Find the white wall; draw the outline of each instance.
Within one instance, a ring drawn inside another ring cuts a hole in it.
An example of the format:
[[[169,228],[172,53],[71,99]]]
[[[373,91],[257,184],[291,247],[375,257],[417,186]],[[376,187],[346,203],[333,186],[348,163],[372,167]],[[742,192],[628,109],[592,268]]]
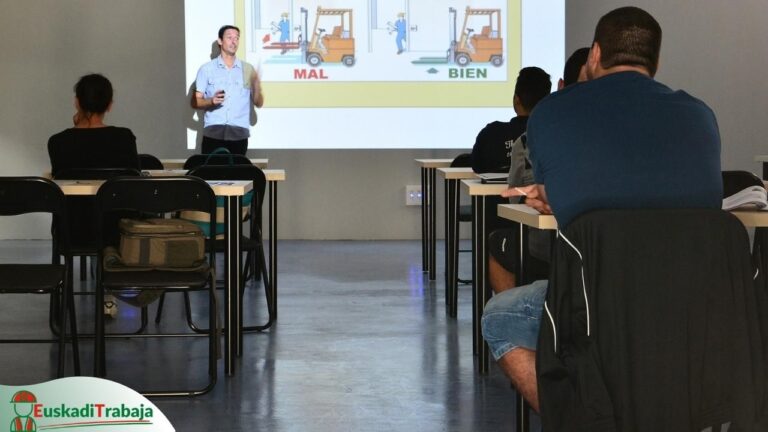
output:
[[[185,125],[189,117],[184,82],[183,2],[177,1],[137,0],[0,0],[0,38],[5,44],[0,53],[0,175],[27,175],[41,173],[49,168],[46,146],[48,136],[71,125],[73,85],[78,77],[89,72],[106,73],[116,87],[115,106],[107,122],[132,128],[137,137],[140,151],[164,157],[184,157]],[[665,31],[659,79],[674,88],[683,88],[707,102],[717,113],[723,139],[723,166],[729,169],[747,169],[759,173],[759,165],[752,160],[755,154],[768,154],[764,141],[768,135],[768,122],[763,118],[768,110],[768,89],[763,82],[763,74],[768,68],[764,47],[768,32],[764,17],[768,16],[768,1],[744,0],[735,3],[710,0],[636,0],[635,4],[650,11],[660,22]],[[333,238],[353,239],[420,238],[420,216],[417,207],[404,207],[404,184],[419,184],[420,174],[412,159],[419,157],[452,157],[456,151],[332,151],[271,151],[254,152],[256,157],[270,157],[270,166],[286,168],[289,180],[280,186],[279,237],[316,239]],[[594,26],[600,15],[625,3],[606,0],[570,0],[566,2],[567,52],[591,42]],[[45,232],[44,223],[0,223],[0,238],[32,238]],[[438,221],[442,220],[442,205],[438,205]],[[433,127],[440,127],[439,119],[432,120]]]
[[[183,2],[148,0],[0,0],[0,39],[5,43],[0,58],[0,175],[37,175],[49,169],[46,145],[49,136],[71,125],[73,93],[72,88],[78,77],[89,72],[100,72],[109,77],[115,88],[115,104],[106,122],[131,128],[137,137],[140,152],[152,153],[160,157],[185,157],[186,123],[190,117],[184,82],[184,35]],[[248,153],[255,157],[269,157],[271,167],[287,169],[288,180],[279,186],[279,237],[286,239],[396,239],[420,237],[420,213],[418,207],[405,207],[404,185],[420,183],[420,174],[413,158],[452,157],[457,151],[382,150],[378,151],[270,151]],[[46,236],[43,222],[31,223],[0,221],[0,238],[30,238]]]
[[[768,87],[765,83],[765,75],[768,70],[768,58],[766,54],[768,3],[764,0],[743,0],[736,2],[726,2],[719,0],[635,0],[630,4],[645,9],[659,21],[663,32],[661,58],[657,79],[674,89],[683,89],[706,102],[715,112],[719,123],[722,141],[722,169],[742,169],[761,174],[762,167],[753,160],[755,155],[768,154],[766,139],[768,135]],[[570,53],[578,47],[590,45],[594,34],[594,28],[600,16],[615,8],[628,5],[625,1],[605,0],[567,0],[566,5],[566,52]]]

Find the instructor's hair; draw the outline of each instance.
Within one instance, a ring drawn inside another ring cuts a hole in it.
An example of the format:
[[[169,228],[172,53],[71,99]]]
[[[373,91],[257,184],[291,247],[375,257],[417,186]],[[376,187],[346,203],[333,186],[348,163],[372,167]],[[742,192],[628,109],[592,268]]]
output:
[[[224,33],[228,30],[232,29],[237,31],[239,35],[241,30],[237,27],[233,25],[224,25],[219,29],[218,34],[218,39],[223,39]]]
[[[576,50],[568,59],[565,64],[563,75],[563,82],[566,87],[577,82],[578,80],[581,69],[586,63],[590,51],[590,47],[584,47]]]
[[[550,94],[552,86],[550,76],[543,69],[536,67],[527,67],[520,70],[515,87],[515,95],[518,96],[523,107],[528,111],[532,110],[539,101]]]
[[[89,117],[94,114],[102,114],[106,112],[113,98],[113,88],[109,80],[101,74],[89,74],[80,78],[74,87],[75,94],[78,100],[80,107],[85,114]]]
[[[609,12],[600,19],[595,30],[594,42],[599,44],[601,51],[601,67],[606,68],[623,65],[644,67],[653,77],[657,71],[662,35],[661,25],[647,12],[637,7],[622,7]]]

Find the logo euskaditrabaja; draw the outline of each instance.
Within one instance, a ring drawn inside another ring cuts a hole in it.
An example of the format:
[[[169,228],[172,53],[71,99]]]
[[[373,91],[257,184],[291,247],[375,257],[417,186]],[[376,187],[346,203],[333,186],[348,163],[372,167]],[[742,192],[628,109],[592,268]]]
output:
[[[38,402],[34,394],[24,389],[15,393],[11,401],[14,406],[14,411],[16,415],[11,424],[10,432],[37,431],[37,421],[41,419],[61,419],[62,423],[58,424],[47,423],[44,429],[70,428],[74,426],[117,425],[149,425],[154,415],[153,407],[145,407],[143,403],[138,406],[127,406],[123,404],[116,406],[110,406],[104,403],[89,403],[79,406],[71,406],[64,403],[55,406],[51,406]],[[70,419],[77,419],[82,421],[66,421]]]
[[[120,384],[106,380],[87,377],[70,377],[36,385],[12,388],[0,385],[0,397],[9,402],[4,408],[0,401],[0,432],[5,430],[2,424],[8,425],[9,432],[31,432],[55,430],[78,431],[128,431],[133,430],[156,431],[175,431],[167,419],[150,401],[133,390]]]

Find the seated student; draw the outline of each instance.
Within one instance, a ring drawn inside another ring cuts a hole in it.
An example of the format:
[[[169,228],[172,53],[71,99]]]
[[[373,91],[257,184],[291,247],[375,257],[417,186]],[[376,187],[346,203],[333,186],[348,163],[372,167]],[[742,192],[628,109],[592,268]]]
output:
[[[104,125],[104,117],[111,108],[113,101],[113,88],[109,80],[100,74],[89,74],[80,78],[74,88],[76,112],[72,118],[74,126],[50,137],[48,145],[52,174],[54,178],[70,169],[107,168],[127,168],[140,169],[135,137],[129,128]],[[73,247],[86,250],[91,249],[95,250],[97,225],[94,220],[95,198],[90,196],[67,196],[67,203],[70,231]],[[109,314],[115,314],[117,309],[109,305],[111,301],[107,299],[105,303],[109,308]],[[110,230],[108,236],[116,238],[118,234],[116,230]]]
[[[513,287],[517,284],[515,277],[516,272],[517,252],[515,246],[520,231],[516,228],[497,229],[489,235],[488,248],[489,254],[488,279],[495,294]],[[527,144],[527,134],[523,133],[514,143],[512,147],[511,164],[508,183],[511,187],[529,185],[533,183],[533,174]],[[537,230],[529,230],[529,251],[530,255],[527,268],[534,278],[546,278],[548,273],[549,243],[550,233]],[[558,90],[579,82],[586,81],[585,65],[589,51],[588,46],[576,50],[565,63],[563,76],[558,83]],[[514,202],[519,202],[519,197],[513,197]]]
[[[508,122],[495,121],[485,126],[478,134],[472,152],[472,168],[475,173],[508,172],[510,163],[510,152],[512,144],[526,129],[529,115],[538,102],[550,93],[552,85],[548,74],[543,70],[537,67],[527,67],[520,70],[516,83],[513,101],[514,109],[517,115]]]
[[[536,184],[521,188],[527,194],[526,204],[544,213],[553,213],[562,229],[579,215],[599,208],[720,208],[722,201],[722,186],[720,160],[720,138],[714,113],[706,104],[682,91],[674,91],[653,79],[657,69],[661,44],[661,27],[651,15],[637,7],[623,7],[610,12],[599,20],[586,66],[588,82],[564,89],[539,104],[529,123],[528,142]],[[535,361],[540,321],[547,289],[546,284],[533,284],[501,292],[488,303],[482,320],[484,336],[499,364],[518,390],[536,411],[539,406]],[[500,301],[505,304],[504,311],[492,305]],[[504,196],[514,195],[511,189]]]
[[[128,128],[104,125],[104,117],[111,108],[113,100],[113,89],[109,80],[100,74],[90,74],[80,78],[74,88],[75,94],[75,107],[77,111],[73,117],[74,126],[50,137],[48,146],[53,177],[65,170],[76,168],[139,168],[135,136]]]

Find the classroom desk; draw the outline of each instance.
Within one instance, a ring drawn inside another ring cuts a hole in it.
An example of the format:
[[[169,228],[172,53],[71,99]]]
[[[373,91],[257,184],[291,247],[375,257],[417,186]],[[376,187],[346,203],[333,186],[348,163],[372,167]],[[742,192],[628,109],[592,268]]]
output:
[[[224,358],[225,362],[225,373],[230,376],[234,375],[235,369],[234,358],[242,354],[242,302],[240,291],[241,266],[240,251],[240,243],[242,223],[241,214],[242,196],[252,189],[253,183],[249,181],[208,181],[217,196],[226,196],[225,211],[225,238],[232,241],[227,243],[231,245],[225,252],[225,300],[224,304],[225,340]],[[104,180],[54,180],[66,195],[95,195]],[[99,313],[101,306],[97,306],[97,313]]]
[[[489,349],[482,336],[480,322],[484,306],[491,294],[491,289],[486,280],[487,264],[487,252],[485,243],[488,235],[486,228],[487,222],[491,217],[495,217],[495,209],[488,209],[489,203],[487,198],[497,196],[508,187],[507,184],[484,184],[478,179],[462,179],[462,186],[466,189],[472,200],[472,218],[473,270],[472,274],[473,280],[473,350],[479,357],[479,374],[487,374],[489,369],[490,357]]]
[[[762,179],[764,180],[768,180],[768,155],[757,155],[759,156],[755,156],[754,160],[762,163]]]
[[[271,297],[273,300],[273,310],[271,311],[273,319],[277,319],[278,291],[277,250],[277,188],[278,182],[285,181],[286,177],[285,170],[279,169],[263,169],[267,181],[268,197],[268,235],[269,233],[268,248],[269,252],[268,271],[269,279],[271,283]],[[179,169],[167,170],[152,170],[146,171],[152,176],[186,175],[187,170]],[[238,355],[242,355],[242,348],[238,347]]]
[[[436,168],[449,167],[454,159],[414,159],[421,166],[421,178],[422,200],[421,208],[422,224],[422,272],[428,272],[430,281],[435,280],[436,272],[436,260],[435,256],[436,246],[436,209],[434,201],[436,184]]]
[[[166,170],[183,169],[184,164],[186,161],[186,159],[161,159],[161,162]],[[260,168],[265,168],[268,164],[269,159],[259,158],[250,159],[251,163]]]
[[[438,168],[437,170],[444,179],[445,203],[445,297],[446,309],[448,316],[456,318],[457,314],[458,280],[459,226],[459,217],[460,201],[458,184],[462,180],[476,178],[476,174],[469,168]]]

